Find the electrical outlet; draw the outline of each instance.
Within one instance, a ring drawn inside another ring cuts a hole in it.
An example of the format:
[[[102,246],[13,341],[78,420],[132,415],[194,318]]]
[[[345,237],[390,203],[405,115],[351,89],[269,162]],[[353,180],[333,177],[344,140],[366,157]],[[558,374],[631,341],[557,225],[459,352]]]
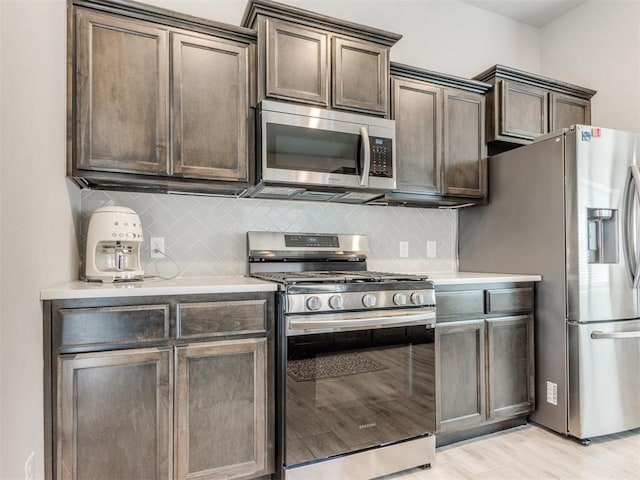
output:
[[[35,452],[32,451],[25,463],[25,480],[34,480],[34,470]]]
[[[400,241],[399,244],[399,254],[400,258],[407,258],[409,254],[409,242],[407,241]]]
[[[150,237],[150,258],[163,258],[165,250],[164,237]]]
[[[436,253],[436,241],[427,241],[427,258],[434,258],[437,256]]]

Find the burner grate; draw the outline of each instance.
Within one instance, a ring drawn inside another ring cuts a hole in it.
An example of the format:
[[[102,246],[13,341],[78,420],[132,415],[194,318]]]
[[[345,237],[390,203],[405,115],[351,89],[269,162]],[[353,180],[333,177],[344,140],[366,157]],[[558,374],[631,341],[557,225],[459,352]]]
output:
[[[384,272],[356,271],[304,271],[302,272],[267,272],[253,273],[252,276],[265,280],[278,282],[284,284],[307,283],[352,283],[381,282],[412,281],[422,281],[429,278],[424,275],[399,274]]]

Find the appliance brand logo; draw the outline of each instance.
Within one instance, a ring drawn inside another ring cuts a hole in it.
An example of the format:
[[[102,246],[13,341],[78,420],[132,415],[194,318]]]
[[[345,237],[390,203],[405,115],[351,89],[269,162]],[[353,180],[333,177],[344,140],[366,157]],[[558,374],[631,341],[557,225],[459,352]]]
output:
[[[596,127],[592,127],[589,131],[585,130],[582,131],[582,141],[589,142],[593,138],[597,138],[602,136],[602,132],[600,128]]]
[[[361,430],[375,427],[378,425],[374,422],[370,423],[362,424],[357,427]]]

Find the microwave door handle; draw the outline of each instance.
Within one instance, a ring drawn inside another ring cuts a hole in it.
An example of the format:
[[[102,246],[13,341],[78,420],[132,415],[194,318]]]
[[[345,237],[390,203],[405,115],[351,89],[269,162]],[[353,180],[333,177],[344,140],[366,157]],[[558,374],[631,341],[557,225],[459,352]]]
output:
[[[361,137],[364,156],[364,165],[362,171],[362,175],[360,181],[360,186],[368,186],[370,167],[371,160],[370,155],[371,150],[370,145],[370,141],[368,132],[367,127],[361,125],[360,130],[360,135]]]
[[[628,271],[630,275],[633,288],[640,288],[640,259],[638,253],[637,233],[634,218],[634,206],[640,208],[638,200],[640,199],[640,169],[636,166],[630,166],[624,196],[624,205],[625,209],[623,227],[623,250]]]

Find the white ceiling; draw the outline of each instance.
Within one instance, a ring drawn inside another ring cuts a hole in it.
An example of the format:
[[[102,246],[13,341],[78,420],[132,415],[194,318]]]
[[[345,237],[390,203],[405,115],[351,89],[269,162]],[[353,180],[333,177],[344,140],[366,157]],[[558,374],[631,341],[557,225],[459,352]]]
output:
[[[538,28],[543,26],[566,13],[587,0],[459,0],[464,3],[531,25]]]

